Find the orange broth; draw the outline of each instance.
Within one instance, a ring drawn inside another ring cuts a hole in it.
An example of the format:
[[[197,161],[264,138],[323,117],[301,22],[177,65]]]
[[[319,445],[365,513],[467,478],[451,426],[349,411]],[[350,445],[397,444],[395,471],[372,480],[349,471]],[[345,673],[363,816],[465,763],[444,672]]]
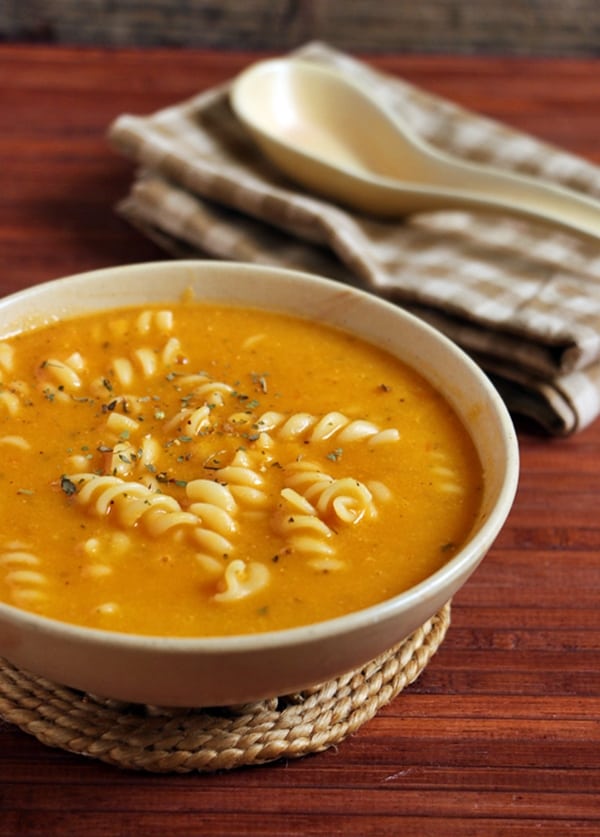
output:
[[[392,597],[428,577],[456,553],[479,517],[483,472],[470,436],[447,401],[418,374],[386,352],[340,330],[287,315],[220,304],[182,302],[160,307],[145,306],[84,315],[26,331],[0,342],[0,600],[62,621],[129,633],[180,636],[232,635],[287,628],[339,616]]]

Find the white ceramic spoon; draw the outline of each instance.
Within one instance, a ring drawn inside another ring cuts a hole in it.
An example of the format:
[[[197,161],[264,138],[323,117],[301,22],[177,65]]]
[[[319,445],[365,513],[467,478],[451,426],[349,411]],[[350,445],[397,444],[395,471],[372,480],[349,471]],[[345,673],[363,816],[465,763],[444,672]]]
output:
[[[535,179],[463,161],[437,150],[414,133],[411,128],[373,98],[369,92],[331,68],[297,58],[267,60],[253,65],[241,74],[232,85],[230,100],[235,113],[251,133],[262,150],[284,173],[311,190],[361,211],[384,217],[397,217],[421,211],[455,208],[496,210],[531,217],[600,238],[600,202],[561,187],[544,183]]]

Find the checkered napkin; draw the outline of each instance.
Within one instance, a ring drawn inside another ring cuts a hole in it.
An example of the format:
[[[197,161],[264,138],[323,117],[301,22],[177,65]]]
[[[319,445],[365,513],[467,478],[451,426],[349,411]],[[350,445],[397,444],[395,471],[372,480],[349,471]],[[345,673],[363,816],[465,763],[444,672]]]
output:
[[[120,115],[109,129],[110,142],[139,165],[131,191],[117,211],[173,255],[211,257],[304,269],[364,288],[394,301],[440,329],[464,348],[491,376],[512,411],[530,416],[551,434],[566,435],[585,427],[600,414],[600,242],[512,217],[460,211],[440,211],[416,214],[405,220],[383,221],[343,209],[294,185],[264,158],[230,109],[227,84],[148,116]],[[311,43],[297,52],[307,59],[332,65],[363,82],[433,145],[468,159],[554,181],[600,199],[600,169],[576,157],[433,96],[320,43]]]

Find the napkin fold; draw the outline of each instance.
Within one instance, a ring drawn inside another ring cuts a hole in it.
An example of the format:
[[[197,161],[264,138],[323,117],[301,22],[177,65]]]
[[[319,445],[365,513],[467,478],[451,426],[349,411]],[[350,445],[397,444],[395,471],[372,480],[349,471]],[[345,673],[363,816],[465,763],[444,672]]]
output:
[[[359,214],[305,191],[271,166],[232,112],[226,84],[147,116],[120,115],[109,128],[109,139],[115,148],[138,164],[134,183],[116,211],[175,257],[212,257],[308,270],[371,291],[397,303],[441,330],[470,354],[491,377],[513,413],[528,415],[553,435],[566,435],[584,428],[600,414],[600,243],[586,237],[506,215],[459,211],[427,212],[392,221]],[[310,43],[294,53],[304,58],[334,66],[368,86],[383,103],[409,120],[414,130],[435,146],[463,158],[555,182],[600,199],[600,167],[428,93],[321,43]]]

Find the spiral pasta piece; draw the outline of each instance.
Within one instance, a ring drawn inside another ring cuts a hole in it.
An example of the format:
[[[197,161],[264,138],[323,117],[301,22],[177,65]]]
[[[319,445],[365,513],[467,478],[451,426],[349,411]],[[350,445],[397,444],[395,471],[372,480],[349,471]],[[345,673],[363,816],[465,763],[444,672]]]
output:
[[[309,502],[296,491],[290,488],[285,488],[281,491],[282,505],[273,519],[273,529],[285,539],[286,545],[294,551],[310,555],[328,556],[334,554],[334,548],[331,542],[334,532],[324,521],[319,518],[317,511]]]
[[[118,384],[122,387],[129,388],[133,385],[135,376],[134,368],[131,360],[125,357],[118,357],[113,360],[112,367],[113,374]],[[98,383],[97,390],[101,392],[106,379],[102,378]]]
[[[148,488],[156,492],[160,490],[160,484],[154,475],[158,470],[157,464],[162,451],[162,447],[156,438],[150,434],[145,434],[139,442],[135,444],[127,440],[118,440],[111,446],[101,446],[101,470],[104,475],[132,478],[140,482]],[[79,454],[71,455],[66,461],[70,470],[80,473],[89,472],[91,454]],[[128,424],[123,427],[128,428]]]
[[[81,573],[83,577],[91,578],[96,580],[112,575],[115,562],[126,554],[131,545],[130,535],[126,532],[114,531],[104,538],[91,537],[79,544],[77,548],[85,562],[81,568]]]
[[[144,345],[136,348],[127,355],[119,355],[112,359],[108,375],[97,378],[91,383],[91,391],[98,396],[120,389],[128,390],[135,386],[137,380],[140,376],[144,380],[148,380],[154,377],[164,369],[182,361],[182,351],[181,344],[178,338],[171,336],[160,348],[150,345]],[[113,328],[118,329],[118,323],[114,323]],[[154,312],[147,312],[149,316]]]
[[[138,456],[140,463],[144,466],[152,465],[156,463],[162,450],[162,446],[159,440],[151,434],[146,434],[142,437],[138,451]]]
[[[174,320],[172,311],[168,310],[159,310],[147,309],[138,316],[135,323],[136,329],[139,334],[148,334],[154,331],[162,334],[166,334],[172,332]]]
[[[116,443],[112,449],[105,454],[104,470],[107,474],[124,477],[132,473],[136,464],[137,456],[136,450],[130,442],[126,441],[122,441]]]
[[[134,419],[127,415],[114,411],[109,413],[106,423],[106,428],[116,435],[129,434],[134,433],[139,429],[140,423]]]
[[[8,445],[22,450],[31,450],[31,444],[23,436],[17,435],[7,435],[0,438],[0,444]]]
[[[356,524],[366,515],[372,517],[375,513],[372,495],[366,485],[350,477],[335,480],[320,493],[316,507],[319,514],[325,518],[333,516],[339,521],[346,524]]]
[[[13,371],[15,350],[13,346],[5,342],[0,342],[0,371],[9,373]]]
[[[126,481],[116,476],[100,476],[95,474],[85,473],[65,477],[76,487],[75,499],[78,503],[85,506],[93,513],[99,517],[113,512],[120,524],[126,527],[142,524],[151,535],[158,536],[175,527],[198,525],[198,518],[194,514],[184,511],[176,499],[170,496],[154,492],[142,483]]]
[[[239,600],[255,593],[267,586],[270,576],[268,568],[259,562],[251,562],[247,564],[238,558],[229,563],[225,571],[222,582],[224,589],[213,596],[214,600],[220,602],[229,602]]]
[[[73,352],[66,360],[62,361],[56,358],[48,358],[42,365],[43,379],[58,388],[60,392],[76,392],[82,387],[82,374],[85,370],[85,363],[82,356],[79,352]]]
[[[296,439],[303,437],[317,421],[317,417],[309,413],[300,412],[290,415],[273,411],[270,411],[263,414],[255,423],[257,430],[268,432],[277,429],[277,438],[284,440]]]
[[[5,570],[4,579],[8,586],[12,603],[18,606],[33,607],[40,604],[45,600],[48,581],[46,574],[42,571],[40,558],[29,550],[25,544],[14,543],[6,546],[4,551],[0,552],[0,567]]]
[[[335,520],[344,524],[356,524],[366,516],[373,517],[376,513],[372,494],[366,485],[350,477],[335,479],[322,471],[315,463],[300,461],[289,465],[287,471],[286,486],[294,489],[313,505],[320,518],[326,520]]]
[[[17,415],[21,407],[21,400],[17,394],[8,390],[0,390],[0,408],[2,408],[12,417]]]
[[[233,545],[230,539],[237,531],[237,524],[235,518],[237,511],[237,503],[228,487],[208,479],[198,479],[188,483],[186,487],[186,495],[192,501],[187,510],[196,516],[199,524],[193,531],[193,537],[200,550],[198,557],[201,563],[206,564],[206,558],[222,557],[230,555],[233,549]]]
[[[317,463],[303,460],[289,464],[286,469],[286,486],[290,487],[294,489],[309,502],[318,499],[322,492],[334,482],[334,478],[323,472]]]
[[[199,479],[187,483],[186,492],[188,498],[193,501],[189,507],[189,511],[193,512],[207,528],[225,535],[233,534],[237,529],[235,518],[237,510],[237,504],[229,487],[207,479]]]
[[[203,373],[179,376],[177,380],[178,386],[186,390],[190,389],[191,394],[198,398],[203,400],[203,403],[218,406],[224,406],[225,402],[225,397],[230,395],[233,391],[233,387],[228,384],[221,381],[212,380],[209,376]]]
[[[434,450],[430,454],[430,473],[432,477],[432,484],[440,493],[459,495],[464,493],[464,487],[459,474],[453,466],[447,455],[439,451]]]
[[[269,505],[270,501],[264,489],[264,478],[259,472],[247,451],[237,450],[230,464],[221,468],[216,471],[216,478],[221,482],[227,485],[233,496],[242,506],[254,511],[266,509]]]
[[[341,412],[333,411],[321,416],[300,412],[290,415],[273,411],[269,411],[260,416],[253,424],[260,431],[271,433],[275,431],[274,438],[281,440],[307,440],[313,442],[335,439],[340,444],[344,444],[367,440],[372,444],[396,441],[400,438],[399,432],[394,428],[381,429],[374,423],[361,419],[351,419]]]
[[[133,358],[142,374],[145,378],[149,378],[156,374],[158,367],[158,357],[155,351],[149,347],[141,347],[133,352]]]
[[[211,410],[206,404],[196,408],[185,408],[175,415],[165,426],[166,432],[172,432],[175,430],[194,436],[198,435],[211,426]]]

